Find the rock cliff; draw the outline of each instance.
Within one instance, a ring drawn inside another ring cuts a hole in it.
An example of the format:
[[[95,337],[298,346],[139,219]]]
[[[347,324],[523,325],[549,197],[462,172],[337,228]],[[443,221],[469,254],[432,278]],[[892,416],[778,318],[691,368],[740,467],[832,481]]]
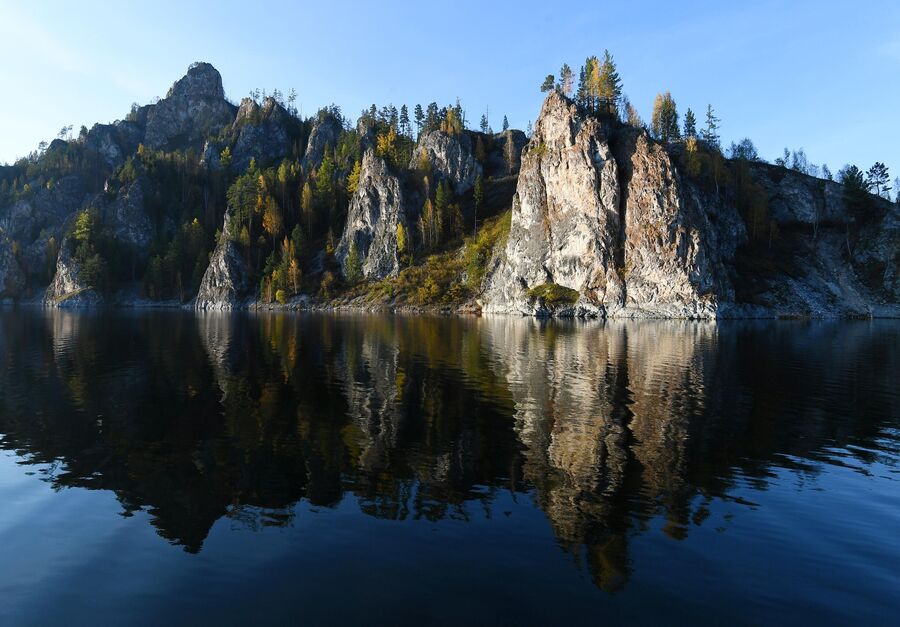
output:
[[[14,298],[18,296],[24,288],[25,284],[25,276],[14,254],[12,243],[8,238],[0,237],[0,299]]]
[[[290,150],[290,138],[288,130],[291,115],[273,98],[267,97],[261,106],[248,97],[243,100],[234,121],[233,129],[237,136],[233,149],[232,169],[236,172],[244,172],[253,158],[260,165],[274,162],[286,156]]]
[[[165,98],[147,108],[144,144],[153,149],[166,149],[175,144],[201,144],[208,134],[215,135],[235,118],[234,107],[225,99],[221,76],[213,66],[207,63],[196,63],[189,68],[186,75],[174,84]]]
[[[310,172],[317,169],[322,161],[327,148],[334,149],[337,145],[344,128],[340,121],[331,113],[323,112],[318,117],[311,130],[302,162],[304,172]]]
[[[236,243],[227,237],[229,221],[229,217],[226,213],[222,236],[216,246],[202,280],[195,303],[195,309],[228,311],[241,308],[247,299],[250,288],[249,276],[244,259]]]
[[[443,180],[447,181],[456,195],[461,196],[473,187],[476,178],[482,173],[482,168],[475,158],[472,140],[468,133],[464,132],[452,136],[438,130],[421,135],[408,167],[414,170],[424,158],[429,162],[434,179],[435,184]]]
[[[400,223],[407,227],[402,185],[400,179],[392,173],[386,163],[369,148],[364,154],[361,165],[358,189],[350,201],[346,226],[336,250],[337,258],[343,268],[354,244],[362,264],[362,273],[366,278],[377,279],[395,275],[399,270],[399,257],[397,249],[397,227]]]
[[[709,318],[737,316],[802,316],[883,314],[897,310],[898,206],[873,198],[875,219],[860,221],[844,208],[842,186],[771,166],[755,164],[750,168],[768,200],[769,245],[752,245],[733,193],[714,192],[681,171],[675,152],[652,140],[643,130],[589,115],[555,92],[546,99],[531,139],[524,152],[513,207],[510,233],[504,249],[495,258],[484,287],[484,312],[622,317]]]

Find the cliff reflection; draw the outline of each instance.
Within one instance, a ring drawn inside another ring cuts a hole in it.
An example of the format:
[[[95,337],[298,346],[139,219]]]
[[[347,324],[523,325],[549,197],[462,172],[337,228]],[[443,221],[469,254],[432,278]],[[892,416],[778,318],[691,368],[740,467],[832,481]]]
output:
[[[466,520],[477,510],[491,513],[499,490],[531,496],[545,514],[561,547],[586,562],[595,583],[608,591],[622,587],[629,577],[629,540],[661,516],[665,533],[676,541],[705,520],[711,498],[727,498],[739,474],[762,487],[773,465],[813,463],[837,444],[859,444],[859,458],[877,455],[884,431],[896,423],[898,410],[883,397],[853,394],[852,380],[879,380],[878,360],[896,360],[897,332],[874,334],[866,324],[765,326],[686,323],[550,323],[514,318],[450,319],[361,316],[242,316],[181,314],[89,315],[57,311],[0,316],[0,430],[3,447],[57,469],[45,476],[54,486],[113,490],[126,514],[146,509],[160,535],[192,552],[200,551],[212,525],[223,516],[252,528],[291,523],[301,502],[329,508],[350,497],[365,514],[389,519]]]

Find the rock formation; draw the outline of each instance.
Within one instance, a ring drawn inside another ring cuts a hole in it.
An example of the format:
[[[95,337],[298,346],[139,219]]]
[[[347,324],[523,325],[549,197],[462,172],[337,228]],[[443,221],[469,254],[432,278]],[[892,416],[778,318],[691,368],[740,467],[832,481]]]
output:
[[[731,195],[706,190],[699,182],[681,172],[673,151],[649,138],[646,131],[586,114],[560,94],[552,93],[545,102],[533,135],[523,154],[509,237],[485,280],[484,312],[622,317],[709,318],[737,316],[777,316],[868,315],[898,311],[897,274],[900,221],[896,205],[873,198],[878,218],[857,225],[853,239],[848,226],[857,220],[845,209],[840,185],[771,166],[755,165],[750,169],[769,200],[769,230],[781,232],[777,246],[746,248],[750,235]],[[851,253],[852,261],[843,259],[842,244]],[[757,262],[740,258],[753,254]]]
[[[215,135],[235,118],[234,107],[225,100],[221,76],[213,66],[207,63],[196,63],[190,67],[186,75],[174,84],[165,98],[147,108],[144,144],[153,149],[168,149],[174,144],[192,144],[201,143],[209,135]]]
[[[212,255],[198,292],[195,305],[198,310],[215,310],[228,311],[240,308],[246,300],[250,289],[250,283],[245,261],[236,243],[227,237],[230,216],[226,215],[222,235]]]
[[[415,169],[423,159],[427,159],[430,164],[434,185],[443,180],[448,182],[456,195],[460,196],[473,187],[475,180],[482,172],[481,166],[474,157],[474,149],[471,137],[465,132],[454,135],[449,135],[437,129],[421,136],[410,160],[409,169]]]
[[[399,268],[399,257],[397,249],[397,225],[407,225],[402,185],[400,179],[390,171],[386,163],[369,148],[362,158],[358,188],[350,202],[346,227],[336,250],[336,255],[343,268],[354,244],[362,264],[362,271],[365,278],[380,279],[398,274]]]
[[[322,112],[314,124],[310,134],[302,161],[303,172],[310,172],[317,169],[321,163],[327,147],[335,148],[343,131],[343,127],[339,119],[329,112]]]
[[[25,286],[25,276],[18,263],[14,255],[11,241],[7,238],[0,238],[0,299],[12,298],[18,296]]]
[[[232,169],[236,172],[245,172],[252,158],[261,165],[277,161],[288,155],[290,148],[290,138],[288,130],[291,115],[273,98],[267,97],[261,107],[253,99],[245,98],[242,102],[234,121],[233,130],[238,135],[233,148]]]

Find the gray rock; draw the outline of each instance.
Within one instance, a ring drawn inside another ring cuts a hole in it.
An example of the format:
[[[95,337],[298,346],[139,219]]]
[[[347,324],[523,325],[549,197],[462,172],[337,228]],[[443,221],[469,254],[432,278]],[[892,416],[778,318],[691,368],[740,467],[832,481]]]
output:
[[[25,286],[25,276],[14,254],[11,241],[5,237],[0,237],[0,298],[5,298],[16,297],[21,293]]]
[[[227,237],[230,216],[226,213],[222,236],[217,244],[201,283],[194,307],[199,310],[211,310],[228,311],[241,308],[247,299],[250,289],[250,282],[247,267],[238,245]]]
[[[146,130],[143,142],[150,148],[162,149],[191,144],[201,145],[206,136],[217,134],[234,119],[234,107],[225,100],[221,77],[218,71],[209,63],[196,63],[190,67],[186,75],[174,84],[165,98],[148,108],[146,115]]]
[[[362,270],[365,278],[380,279],[399,273],[399,261],[396,231],[399,224],[407,225],[401,181],[392,174],[384,160],[376,156],[371,147],[364,154],[361,164],[359,186],[350,203],[346,226],[336,250],[336,255],[343,269],[351,247],[354,242],[362,263]]]
[[[302,162],[303,171],[308,173],[317,169],[321,164],[327,147],[336,148],[344,128],[341,123],[332,113],[323,113],[314,124],[309,137]]]
[[[45,294],[43,302],[45,306],[61,308],[79,308],[95,306],[102,303],[102,298],[98,292],[86,283],[83,279],[80,265],[74,258],[75,241],[70,237],[66,237],[61,246],[54,277]]]
[[[290,151],[290,137],[288,131],[290,116],[286,110],[272,98],[268,96],[261,107],[251,98],[243,99],[234,122],[233,131],[237,133],[237,139],[232,150],[232,169],[237,172],[245,171],[253,158],[260,165],[271,163],[287,156]]]
[[[451,136],[437,130],[421,135],[408,167],[415,170],[423,156],[430,162],[434,185],[443,180],[448,182],[456,195],[460,196],[473,187],[476,179],[483,171],[474,156],[474,148],[471,137],[466,133]]]
[[[486,157],[486,168],[489,174],[497,178],[518,174],[521,164],[521,154],[528,142],[527,136],[520,130],[511,129],[505,132],[495,134],[490,138],[491,148]],[[507,148],[510,141],[512,142],[512,148]]]

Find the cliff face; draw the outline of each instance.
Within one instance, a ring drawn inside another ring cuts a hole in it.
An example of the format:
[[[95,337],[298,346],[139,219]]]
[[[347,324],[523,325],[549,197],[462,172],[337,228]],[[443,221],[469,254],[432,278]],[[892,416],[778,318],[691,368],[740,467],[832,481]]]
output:
[[[243,100],[234,121],[234,128],[237,135],[233,150],[232,169],[236,172],[244,172],[250,164],[251,159],[255,159],[259,164],[273,162],[286,156],[290,150],[290,139],[288,131],[289,114],[281,105],[269,96],[261,106],[248,97]]]
[[[386,163],[369,148],[362,158],[358,188],[350,202],[346,226],[336,251],[336,256],[343,268],[354,243],[362,265],[362,271],[365,278],[378,279],[396,275],[399,270],[399,258],[397,248],[397,226],[402,223],[406,228],[406,216],[403,191],[400,179],[391,173]]]
[[[849,227],[855,220],[843,205],[841,186],[769,166],[755,166],[752,172],[768,198],[770,228],[782,234],[776,246],[748,248],[748,231],[732,197],[707,190],[697,181],[683,174],[671,153],[639,129],[601,121],[582,112],[556,92],[546,99],[532,138],[523,154],[509,237],[485,281],[484,312],[622,317],[711,318],[726,316],[813,315],[865,315],[897,309],[897,206],[875,200],[877,220]],[[564,298],[547,298],[548,283]],[[848,243],[849,259],[840,250],[845,238]]]
[[[460,196],[473,187],[476,179],[482,172],[481,166],[475,159],[471,137],[465,132],[452,136],[436,130],[421,136],[409,164],[409,169],[415,169],[422,160],[428,160],[435,183],[446,180],[456,195]]]
[[[186,75],[174,84],[164,99],[146,108],[138,117],[146,116],[146,130],[143,142],[152,149],[165,149],[174,144],[201,143],[207,135],[217,133],[234,119],[235,114],[234,107],[225,100],[221,76],[213,66],[207,63],[197,63],[190,67]]]
[[[229,311],[240,308],[247,299],[250,288],[249,276],[244,259],[235,243],[223,235],[210,258],[210,262],[203,277],[195,303],[196,310],[210,310]],[[223,234],[228,234],[229,217],[226,213],[223,230]]]
[[[303,158],[302,165],[305,172],[310,172],[318,168],[321,163],[327,148],[336,148],[343,129],[340,121],[333,115],[329,113],[325,113],[315,122],[311,131]]]
[[[25,285],[25,276],[17,261],[13,252],[11,241],[6,238],[0,238],[0,299],[13,298],[19,295]]]

